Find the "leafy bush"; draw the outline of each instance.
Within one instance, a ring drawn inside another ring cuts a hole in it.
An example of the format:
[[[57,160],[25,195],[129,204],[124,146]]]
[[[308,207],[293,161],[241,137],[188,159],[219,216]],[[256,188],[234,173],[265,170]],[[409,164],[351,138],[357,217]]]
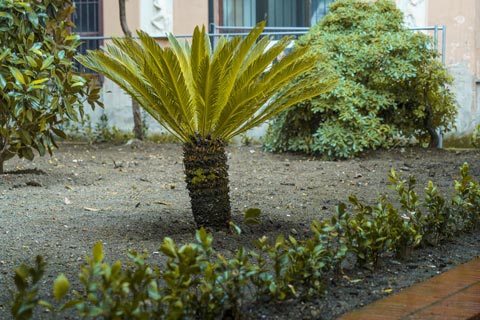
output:
[[[428,244],[435,245],[444,240],[448,240],[460,232],[476,230],[480,227],[480,182],[474,182],[473,178],[469,173],[469,166],[465,163],[460,169],[461,180],[455,181],[455,193],[448,207],[446,199],[440,196],[438,190],[430,180],[425,190],[425,196],[422,202],[415,190],[416,179],[412,176],[405,180],[392,169],[389,176],[390,188],[396,191],[397,197],[394,202],[389,202],[385,195],[379,197],[378,203],[373,206],[363,204],[354,196],[349,197],[349,201],[353,206],[354,215],[349,213],[345,204],[341,203],[337,209],[337,228],[344,238],[348,251],[355,253],[359,263],[376,265],[381,254],[391,251],[403,259],[408,259],[414,248],[421,244]],[[398,202],[398,208],[393,204]]]
[[[72,60],[80,43],[79,36],[71,35],[70,30],[74,26],[69,18],[74,10],[71,0],[20,1],[16,0],[0,1],[0,103],[2,112],[0,114],[0,173],[3,173],[3,163],[16,155],[30,160],[34,158],[34,149],[42,156],[47,152],[51,153],[55,142],[55,136],[65,137],[59,126],[65,118],[77,120],[83,115],[83,104],[86,100],[93,108],[99,96],[99,88],[89,85],[90,78],[81,76],[74,71],[74,64]]]
[[[449,89],[452,79],[438,60],[438,53],[434,50],[430,37],[421,33],[415,33],[405,28],[401,11],[396,8],[393,1],[381,0],[370,2],[355,0],[338,0],[331,4],[329,13],[305,35],[298,40],[297,47],[309,47],[313,51],[322,53],[328,57],[320,62],[320,68],[334,73],[339,80],[334,90],[298,104],[274,119],[267,134],[265,146],[270,151],[297,151],[319,154],[328,158],[348,158],[367,150],[389,145],[394,137],[415,138],[421,142],[429,142],[431,147],[437,145],[438,137],[435,131],[441,125],[446,132],[453,127],[456,114],[456,104],[453,93]]]
[[[376,206],[365,205],[353,195],[348,200],[353,206],[353,213],[349,212],[346,204],[339,203],[334,217],[321,223],[314,221],[311,226],[312,235],[303,242],[280,234],[272,244],[266,237],[255,240],[255,250],[248,251],[242,247],[238,249],[228,258],[212,250],[213,237],[202,228],[196,232],[196,242],[177,246],[171,238],[166,237],[159,249],[167,261],[161,266],[152,266],[146,263],[147,255],[134,252],[128,252],[129,263],[125,269],[119,261],[112,264],[105,263],[103,249],[100,242],[94,246],[92,257],[87,257],[87,265],[82,267],[79,278],[84,288],[69,295],[70,283],[64,275],[58,275],[53,284],[54,303],[39,299],[38,294],[45,265],[41,258],[37,258],[35,267],[21,266],[15,270],[16,291],[12,292],[11,313],[15,319],[31,319],[37,305],[49,310],[54,318],[64,312],[73,313],[83,318],[130,319],[189,319],[236,318],[243,312],[245,304],[253,301],[282,300],[295,297],[305,298],[320,295],[324,292],[326,275],[340,267],[348,252],[354,253],[359,263],[376,265],[380,257],[390,251],[404,258],[418,245],[432,239],[443,240],[462,231],[472,231],[480,228],[480,184],[469,175],[468,165],[464,164],[460,170],[461,176],[455,183],[455,193],[447,210],[445,199],[441,197],[432,182],[428,184],[424,201],[420,201],[415,191],[415,178],[404,179],[393,170],[389,174],[390,185],[396,192],[398,207],[388,201],[386,196],[380,196]],[[258,217],[259,209],[250,209],[246,211],[245,217]],[[421,213],[425,207],[428,211]]]

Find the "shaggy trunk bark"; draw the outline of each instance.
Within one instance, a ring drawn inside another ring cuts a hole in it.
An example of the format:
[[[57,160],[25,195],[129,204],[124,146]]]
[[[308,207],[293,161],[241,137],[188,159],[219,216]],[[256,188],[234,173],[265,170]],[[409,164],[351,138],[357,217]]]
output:
[[[197,137],[194,141],[184,144],[183,148],[184,154],[184,163],[187,187],[191,200],[192,212],[198,228],[203,227],[217,230],[228,229],[231,218],[231,209],[229,195],[229,184],[227,158],[225,150],[225,142],[217,139],[213,141]]]
[[[5,143],[3,139],[4,138],[0,136],[0,174],[3,174],[4,172],[4,163],[6,158],[5,155],[5,151],[4,146],[5,148]]]
[[[132,108],[134,124],[133,132],[135,136],[135,138],[140,140],[144,140],[143,127],[141,116],[140,107],[136,101],[132,97]],[[128,37],[132,37],[132,34],[128,27],[126,18],[125,0],[119,0],[120,16],[120,22],[123,33]]]

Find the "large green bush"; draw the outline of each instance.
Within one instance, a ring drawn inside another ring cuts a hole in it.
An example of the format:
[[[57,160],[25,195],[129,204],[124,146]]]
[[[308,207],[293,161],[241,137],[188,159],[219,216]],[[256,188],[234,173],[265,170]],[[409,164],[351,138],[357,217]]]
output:
[[[46,0],[42,1],[28,0],[1,0],[0,5],[0,173],[3,173],[3,163],[16,155],[30,160],[34,158],[34,150],[43,156],[47,150],[50,154],[57,136],[64,136],[60,126],[65,118],[76,120],[83,115],[83,104],[86,100],[93,107],[98,97],[99,88],[89,85],[89,78],[81,76],[75,72],[73,58],[80,43],[79,37],[69,32],[74,26],[70,19],[74,9],[71,0]]]
[[[438,59],[438,53],[434,49],[429,36],[411,31],[404,26],[402,12],[395,7],[394,1],[380,0],[373,2],[365,2],[357,0],[337,0],[330,7],[330,12],[305,35],[298,40],[297,45],[301,47],[310,46],[311,50],[323,53],[328,57],[320,63],[322,67],[336,73],[339,82],[334,90],[297,105],[282,114],[274,120],[267,135],[266,148],[275,151],[299,151],[319,154],[329,158],[348,158],[365,150],[387,145],[392,137],[415,138],[422,142],[429,142],[430,146],[437,146],[438,137],[435,131],[440,125],[446,132],[453,127],[456,114],[456,103],[453,94],[448,87],[452,80]]]

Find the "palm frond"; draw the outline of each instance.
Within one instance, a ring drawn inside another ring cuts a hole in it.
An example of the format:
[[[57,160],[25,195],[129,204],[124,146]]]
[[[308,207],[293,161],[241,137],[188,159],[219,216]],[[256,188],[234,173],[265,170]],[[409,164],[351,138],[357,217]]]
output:
[[[318,96],[331,90],[335,87],[336,82],[331,80],[321,81],[320,79],[311,77],[305,77],[305,78],[295,81],[295,83],[282,91],[276,96],[270,99],[266,104],[262,106],[261,111],[251,117],[242,124],[237,126],[237,129],[232,131],[229,135],[226,136],[226,139],[230,139],[235,136],[253,128],[268,120],[298,103]]]
[[[148,67],[158,75],[155,80],[159,83],[166,83],[165,89],[167,90],[170,97],[174,102],[167,105],[170,112],[175,114],[175,118],[184,125],[184,129],[189,135],[195,132],[195,108],[192,99],[192,95],[186,79],[189,74],[184,74],[182,71],[181,61],[172,48],[161,48],[159,44],[152,38],[143,32],[138,32],[140,39],[145,52],[145,57],[146,61],[149,65]]]
[[[151,37],[143,31],[138,32],[140,42],[130,38],[121,39],[116,37],[103,51],[90,52],[85,56],[78,59],[81,63],[95,71],[105,75],[134,97],[149,114],[170,132],[184,142],[190,141],[199,133],[204,137],[228,139],[257,125],[300,101],[311,98],[329,89],[329,81],[321,82],[314,76],[304,76],[305,72],[314,68],[319,57],[308,52],[308,48],[296,49],[274,64],[273,62],[288,46],[290,39],[285,38],[271,45],[267,37],[259,38],[266,23],[259,23],[246,37],[229,39],[219,38],[213,51],[205,28],[195,28],[191,45],[179,42],[169,34],[170,47],[163,48]]]
[[[107,76],[130,95],[158,122],[170,132],[176,136],[182,136],[183,131],[178,125],[178,121],[162,108],[163,106],[160,102],[155,92],[145,79],[141,73],[133,71],[131,66],[127,67],[123,61],[119,61],[107,54],[100,51],[89,51],[86,56],[80,56],[77,60],[85,66],[99,73]]]

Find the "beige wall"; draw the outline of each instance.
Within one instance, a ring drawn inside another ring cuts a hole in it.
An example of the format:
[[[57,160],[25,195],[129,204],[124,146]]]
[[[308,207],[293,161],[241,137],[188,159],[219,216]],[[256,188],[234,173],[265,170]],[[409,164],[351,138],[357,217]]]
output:
[[[122,36],[123,34],[120,23],[118,0],[103,0],[103,28],[105,36]],[[139,21],[140,17],[139,10],[139,6],[138,2],[141,0],[126,0],[127,25],[133,34],[138,29],[140,24]]]
[[[174,26],[173,29],[173,33],[179,35],[190,35],[193,31],[196,26],[200,26],[205,25],[206,28],[208,28],[208,0],[174,0],[173,13],[173,22]]]
[[[435,0],[430,2],[428,9],[428,19],[427,23],[430,25],[446,25],[447,29],[447,44],[446,61],[447,65],[462,62],[467,63],[470,69],[475,72],[476,66],[476,56],[475,43],[476,37],[475,32],[476,22],[476,9],[478,0]]]
[[[476,66],[476,74],[477,80],[480,79],[480,4],[477,0],[476,4],[475,15],[476,13],[475,33],[475,47],[477,59]]]
[[[480,0],[430,0],[428,7],[428,25],[445,25],[447,38],[446,43],[446,64],[450,72],[454,78],[454,83],[453,87],[459,104],[459,112],[456,123],[457,127],[456,134],[461,135],[472,131],[479,122],[480,114],[480,87],[477,81],[480,80]]]

